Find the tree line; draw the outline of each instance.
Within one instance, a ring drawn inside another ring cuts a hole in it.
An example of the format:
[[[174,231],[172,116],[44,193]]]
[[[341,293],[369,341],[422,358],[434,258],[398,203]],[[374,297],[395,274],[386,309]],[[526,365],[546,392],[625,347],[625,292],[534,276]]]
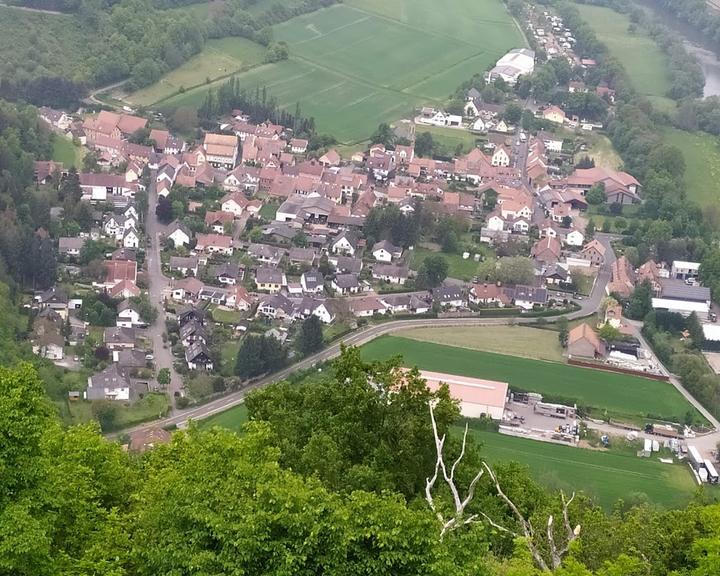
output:
[[[445,386],[431,393],[416,371],[400,371],[398,360],[367,364],[356,349],[346,349],[331,368],[293,385],[283,381],[247,397],[249,419],[241,435],[218,428],[202,429],[196,425],[174,433],[171,441],[142,454],[128,452],[100,435],[97,423],[63,427],[43,390],[43,383],[31,366],[0,367],[0,416],[4,433],[0,441],[0,532],[5,545],[0,548],[2,572],[19,576],[51,576],[92,573],[144,576],[160,574],[298,574],[428,576],[536,576],[552,573],[558,576],[705,576],[716,573],[720,559],[720,505],[710,503],[702,491],[685,509],[665,510],[643,500],[642,494],[630,494],[607,512],[588,496],[549,489],[533,481],[526,468],[510,462],[484,465],[484,450],[459,428],[459,410]],[[427,487],[440,453],[448,463],[445,474],[436,475],[430,501]],[[450,487],[465,501],[457,508]],[[537,528],[521,539],[523,525]]]

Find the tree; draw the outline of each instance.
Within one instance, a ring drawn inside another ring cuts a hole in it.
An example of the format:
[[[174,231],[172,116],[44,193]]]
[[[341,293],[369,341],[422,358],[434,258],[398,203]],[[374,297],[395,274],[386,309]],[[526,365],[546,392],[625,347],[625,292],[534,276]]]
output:
[[[698,350],[702,349],[705,338],[703,328],[696,313],[692,312],[688,317],[686,323],[687,329],[689,333],[692,344],[692,347]]]
[[[262,357],[262,349],[264,336],[250,334],[246,336],[241,345],[237,356],[235,372],[240,378],[247,379],[262,374],[265,368],[265,364]]]
[[[416,136],[415,143],[415,154],[421,157],[432,157],[435,145],[431,132],[421,132]]]
[[[158,372],[157,377],[157,381],[160,386],[166,387],[170,385],[171,381],[171,372],[169,368],[165,367],[166,368],[161,368]]]
[[[509,124],[515,125],[520,121],[522,117],[523,109],[519,104],[513,102],[509,102],[506,107],[504,114],[504,118]]]
[[[598,205],[604,203],[606,199],[605,187],[603,183],[598,183],[590,188],[587,192],[585,197],[588,203],[594,205]]]
[[[609,323],[606,323],[600,328],[598,333],[600,337],[608,342],[613,342],[617,341],[621,339],[621,335],[620,331]]]
[[[191,107],[178,107],[174,112],[170,120],[171,127],[178,132],[187,134],[198,127],[198,117],[196,109]]]
[[[173,219],[173,204],[166,198],[159,198],[156,207],[156,215],[159,221],[164,224],[169,224]]]
[[[512,257],[503,257],[498,260],[495,265],[495,271],[493,280],[509,285],[528,284],[532,283],[534,276],[534,267],[531,259],[523,256],[514,256]]]
[[[567,317],[563,316],[558,319],[557,323],[558,331],[558,338],[563,348],[567,348],[568,342],[569,332],[568,321]]]
[[[387,148],[392,148],[394,145],[394,140],[395,136],[389,124],[385,123],[381,123],[376,130],[371,136],[370,139],[371,143],[376,144],[383,144]]]
[[[591,218],[590,218],[587,223],[585,230],[585,234],[586,240],[590,240],[594,237],[596,229],[595,223],[593,219]]]
[[[298,335],[297,334],[296,341],[298,351],[303,355],[309,355],[323,348],[324,342],[322,323],[316,315],[311,315],[302,322]]]
[[[416,286],[421,289],[429,289],[437,287],[444,281],[447,276],[448,270],[448,264],[444,257],[440,255],[429,255],[423,261],[419,268],[416,280]]]
[[[652,309],[652,287],[649,281],[645,280],[635,288],[629,300],[626,310],[626,314],[629,319],[642,320]]]

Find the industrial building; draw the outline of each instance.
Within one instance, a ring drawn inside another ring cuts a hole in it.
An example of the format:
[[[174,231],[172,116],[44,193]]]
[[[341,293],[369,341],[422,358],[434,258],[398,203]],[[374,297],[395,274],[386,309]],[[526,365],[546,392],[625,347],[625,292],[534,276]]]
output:
[[[426,380],[428,388],[432,391],[436,391],[443,382],[449,387],[450,396],[460,402],[461,416],[469,418],[478,418],[484,416],[497,420],[502,419],[508,394],[508,383],[460,376],[450,374],[427,371],[420,371],[420,376]]]

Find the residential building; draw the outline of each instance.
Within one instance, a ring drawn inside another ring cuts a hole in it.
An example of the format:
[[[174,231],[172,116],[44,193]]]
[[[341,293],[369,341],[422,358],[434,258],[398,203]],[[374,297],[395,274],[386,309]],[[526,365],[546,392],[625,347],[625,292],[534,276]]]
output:
[[[547,302],[548,296],[547,289],[533,286],[517,285],[512,292],[513,301],[515,305],[526,310],[531,310],[539,306],[544,306]]]
[[[605,346],[589,324],[583,323],[570,330],[568,337],[568,353],[570,357],[589,358],[595,359],[604,357],[606,353]]]
[[[256,272],[255,282],[259,291],[274,293],[279,292],[287,283],[286,277],[283,271],[279,269],[267,267],[259,267]]]
[[[117,313],[116,326],[119,327],[132,328],[145,325],[140,316],[139,307],[128,299],[125,299],[117,306]]]
[[[213,371],[213,362],[209,351],[206,345],[202,342],[195,342],[188,346],[185,351],[185,359],[189,370],[196,370]]]
[[[394,264],[377,264],[373,266],[372,276],[374,279],[401,285],[405,284],[409,276],[409,272],[407,266]]]
[[[334,254],[354,257],[358,251],[358,239],[355,233],[348,231],[343,231],[331,242],[331,252]]]
[[[656,297],[652,297],[652,305],[654,309],[661,309],[681,314],[686,317],[695,311],[699,319],[704,319],[708,317],[710,311],[711,301],[710,289],[706,287],[693,285],[688,285],[684,280],[660,278],[659,282],[661,287],[660,294]]]
[[[214,234],[196,234],[196,250],[210,254],[232,255],[233,251],[232,241],[232,237],[224,235]]]
[[[166,237],[173,241],[175,247],[183,247],[189,245],[193,233],[182,223],[175,219],[167,228]]]
[[[390,263],[395,258],[400,258],[402,255],[402,248],[394,245],[390,242],[386,240],[376,242],[372,249],[372,254],[375,260],[381,262]]]
[[[300,281],[304,293],[317,294],[322,294],[324,291],[324,277],[318,270],[314,269],[302,274]]]
[[[597,239],[593,239],[584,246],[581,252],[581,254],[585,259],[590,261],[593,266],[602,266],[606,252],[605,246]]]
[[[211,166],[228,170],[234,170],[237,161],[239,149],[239,142],[237,136],[220,134],[206,133],[203,144],[206,155],[206,160]]]
[[[178,272],[184,276],[192,275],[197,277],[198,271],[198,258],[194,256],[190,257],[183,257],[171,256],[169,264],[170,271]]]
[[[538,240],[531,248],[531,256],[538,262],[544,264],[553,264],[557,263],[561,256],[562,251],[560,242],[555,238],[549,236]]]
[[[108,366],[105,370],[88,378],[88,383],[85,398],[90,401],[97,400],[106,400],[130,402],[137,400],[143,392],[147,391],[147,385],[143,385],[139,383],[132,383],[128,377],[121,373],[116,363],[114,363]]]
[[[358,275],[357,274],[350,274],[338,274],[331,280],[331,288],[339,295],[345,295],[357,293],[361,290]]]

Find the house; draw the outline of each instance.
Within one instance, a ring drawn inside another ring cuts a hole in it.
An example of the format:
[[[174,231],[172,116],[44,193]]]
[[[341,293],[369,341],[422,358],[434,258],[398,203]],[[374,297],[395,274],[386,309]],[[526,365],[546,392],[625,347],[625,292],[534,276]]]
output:
[[[360,285],[358,276],[355,274],[349,273],[351,274],[338,274],[332,279],[331,284],[332,289],[339,295],[345,295],[357,293],[360,291]]]
[[[374,279],[401,285],[405,284],[409,276],[408,268],[404,265],[388,264],[377,264],[373,267],[372,276]]]
[[[333,254],[339,255],[350,256],[354,257],[358,249],[358,239],[356,234],[350,231],[343,231],[333,240],[330,247]]]
[[[502,420],[508,395],[508,383],[454,375],[421,370],[419,376],[424,379],[429,390],[436,393],[443,384],[447,386],[451,398],[459,402],[460,413],[462,417],[469,418],[487,417],[498,421]]]
[[[147,367],[149,362],[146,357],[146,352],[143,350],[118,350],[112,352],[112,361],[116,363],[120,372],[127,375],[131,374]]]
[[[556,263],[545,268],[542,275],[546,283],[547,284],[556,285],[571,282],[571,277],[566,267],[565,267],[560,264]]]
[[[382,303],[386,306],[386,312],[397,314],[424,314],[430,311],[431,307],[431,299],[429,293],[425,292],[420,292],[416,293],[400,293],[383,295],[381,298]]]
[[[190,322],[196,321],[204,325],[206,321],[206,313],[203,309],[192,306],[188,306],[178,311],[176,317],[177,317],[178,325],[181,327]]]
[[[169,264],[170,271],[178,272],[184,276],[192,275],[197,277],[198,269],[198,257],[183,257],[171,256]]]
[[[237,262],[226,262],[214,268],[213,273],[215,280],[221,284],[228,285],[234,285],[242,280],[244,276],[244,269],[240,267]]]
[[[267,267],[259,267],[256,271],[256,275],[255,280],[258,290],[266,292],[275,293],[279,292],[287,283],[286,277],[283,271],[279,269]]]
[[[490,283],[476,283],[471,286],[468,296],[469,302],[476,305],[487,306],[493,305],[499,307],[504,307],[512,304],[512,298],[507,295],[500,284]]]
[[[198,295],[199,300],[210,302],[214,304],[224,304],[228,293],[226,289],[218,287],[212,286],[204,285]]]
[[[221,208],[222,212],[229,213],[235,216],[241,216],[243,212],[247,207],[249,202],[243,193],[235,192],[224,196],[221,200]]]
[[[636,285],[636,275],[633,267],[625,255],[621,255],[616,261],[612,263],[611,270],[611,278],[606,287],[607,294],[617,294],[623,298],[628,298],[632,293]]]
[[[256,314],[275,319],[283,319],[287,318],[292,319],[295,313],[295,307],[292,301],[283,294],[272,294],[270,295],[261,297]]]
[[[105,279],[104,286],[108,287],[112,287],[122,281],[126,280],[136,284],[137,280],[137,262],[133,260],[111,260],[102,262],[105,269]]]
[[[183,346],[186,347],[195,342],[202,342],[206,344],[208,339],[208,335],[204,325],[196,319],[193,319],[179,328],[179,339]]]
[[[296,138],[291,139],[289,144],[290,150],[293,154],[304,154],[307,150],[308,144],[308,140],[304,139]]]
[[[58,244],[58,252],[62,255],[73,257],[78,257],[87,238],[75,237],[60,237]]]
[[[45,106],[38,108],[38,116],[49,125],[63,131],[67,130],[72,125],[72,117],[65,112],[60,110],[56,110]]]
[[[453,285],[443,285],[432,290],[433,301],[441,306],[458,307],[462,307],[466,305],[466,299],[461,287]]]
[[[63,318],[53,310],[45,308],[33,322],[33,327],[31,339],[33,353],[43,358],[51,360],[62,360],[64,357],[64,352],[65,338],[63,334],[64,324]]]
[[[112,363],[105,370],[88,378],[87,389],[85,393],[85,398],[90,401],[97,400],[106,400],[132,402],[138,399],[142,393],[147,391],[147,385],[143,385],[138,383],[133,384],[128,377],[122,374],[116,363]]]
[[[189,370],[196,370],[213,371],[213,363],[207,346],[202,342],[195,342],[185,349],[185,359]]]
[[[102,136],[116,139],[125,138],[144,128],[147,124],[147,119],[140,117],[127,114],[103,110],[95,117],[86,117],[82,126],[89,142],[92,143]]]
[[[315,250],[311,248],[306,248],[292,247],[288,253],[288,260],[291,264],[311,266],[314,264],[317,258],[317,254]]]
[[[324,292],[324,276],[317,270],[313,269],[302,274],[300,281],[303,293],[320,294]]]
[[[556,106],[553,105],[548,107],[542,111],[542,115],[543,119],[551,122],[557,124],[562,125],[565,121],[566,114],[563,110]]]
[[[233,251],[232,240],[230,236],[215,234],[196,234],[196,250],[199,251],[211,254],[232,255]]]
[[[604,344],[593,330],[591,326],[586,323],[582,323],[571,330],[568,335],[568,353],[570,357],[589,358],[595,359],[605,357],[606,352]]]
[[[103,335],[103,341],[106,347],[110,350],[131,349],[135,347],[136,337],[136,333],[133,328],[121,327],[110,327],[105,329]]]
[[[121,280],[107,289],[107,294],[113,299],[122,299],[139,296],[140,294],[140,290],[132,280]]]
[[[331,167],[340,165],[341,158],[335,149],[330,149],[317,160],[322,166],[327,167]]]
[[[584,239],[584,235],[577,229],[572,229],[564,236],[564,240],[567,245],[572,246],[582,246]]]
[[[235,285],[234,288],[229,291],[226,297],[225,304],[226,306],[234,308],[241,311],[249,311],[254,303],[254,299],[244,287],[240,285]]]
[[[134,228],[130,228],[125,231],[122,241],[122,246],[125,248],[137,249],[139,246],[140,240],[138,232]]]
[[[280,263],[284,255],[284,250],[265,244],[260,244],[252,243],[247,250],[248,255],[261,263],[276,266]],[[294,232],[293,236],[298,232]]]
[[[699,275],[700,262],[692,262],[676,260],[672,262],[670,273],[671,278],[684,280],[697,278]]]
[[[561,243],[555,238],[549,237],[542,238],[535,242],[531,249],[531,255],[537,262],[545,264],[555,264],[560,259],[561,253]]]
[[[375,259],[380,262],[390,263],[395,258],[400,258],[402,255],[402,248],[394,245],[390,242],[386,240],[375,243],[372,249],[372,254]]]
[[[136,183],[128,183],[124,176],[105,173],[79,173],[80,187],[83,194],[83,199],[94,203],[110,201],[114,195],[133,198],[138,188]]]
[[[501,146],[497,146],[493,152],[491,159],[491,165],[495,167],[508,167],[510,164],[510,154],[508,150],[504,145],[499,145]]]
[[[233,213],[222,211],[207,211],[205,217],[205,225],[212,230],[211,231],[219,234],[223,234],[226,232],[226,228],[230,230],[235,217]]]
[[[167,228],[166,237],[171,240],[176,248],[189,245],[193,233],[182,223],[175,219]]]
[[[174,300],[188,302],[194,302],[198,300],[200,293],[204,287],[204,284],[196,278],[192,277],[182,279],[174,283],[171,288],[171,298]]]
[[[547,302],[547,289],[531,286],[517,285],[512,292],[515,305],[526,310],[531,310],[537,306],[544,306]]]
[[[206,133],[203,143],[203,148],[206,155],[206,161],[215,168],[222,168],[228,170],[234,170],[237,161],[239,149],[239,142],[237,136],[211,133]]]
[[[356,317],[369,317],[378,314],[385,314],[387,310],[386,306],[377,296],[365,296],[363,297],[351,298],[347,300],[349,311]]]
[[[606,251],[605,247],[599,240],[593,239],[584,246],[581,252],[582,257],[590,261],[592,265],[599,266],[603,264]]]
[[[363,262],[359,259],[347,256],[338,256],[329,260],[335,268],[335,271],[339,273],[350,273],[359,274],[363,267]]]
[[[142,453],[152,449],[159,445],[168,443],[171,439],[171,434],[162,428],[156,427],[152,427],[132,432],[129,437],[128,451],[134,453]]]
[[[39,310],[44,310],[48,309],[54,311],[63,319],[67,318],[68,310],[69,298],[63,289],[57,286],[53,286],[47,290],[35,296],[34,300]]]
[[[132,328],[145,325],[141,318],[138,306],[130,301],[128,298],[119,304],[117,308],[117,313],[116,326],[119,327]]]
[[[316,316],[323,324],[331,324],[335,318],[335,314],[332,306],[330,306],[329,301],[314,299],[309,297],[305,297],[294,305],[298,312],[304,319],[311,315]]]
[[[34,181],[38,184],[46,184],[51,183],[55,174],[59,177],[65,173],[63,163],[51,161],[34,161],[33,165],[34,177]]]

